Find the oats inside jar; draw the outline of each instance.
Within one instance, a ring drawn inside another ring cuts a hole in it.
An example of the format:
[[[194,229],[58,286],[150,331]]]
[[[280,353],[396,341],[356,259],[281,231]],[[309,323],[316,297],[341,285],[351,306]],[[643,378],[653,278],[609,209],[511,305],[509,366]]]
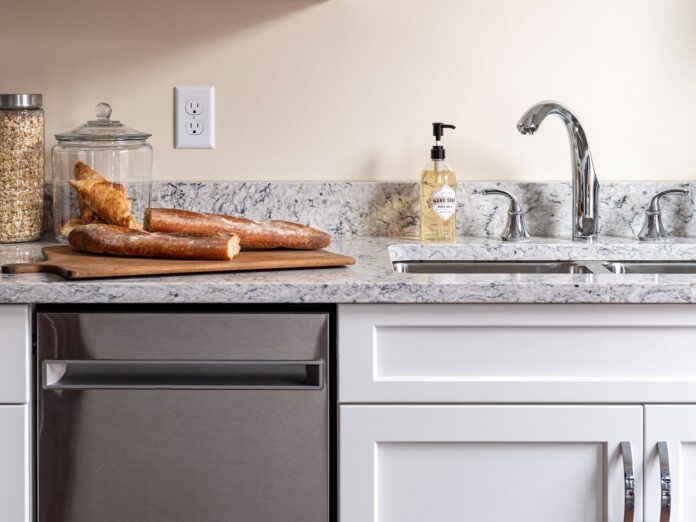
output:
[[[4,109],[0,106],[0,242],[18,242],[36,240],[41,237],[43,226],[44,151],[44,115],[42,109]]]

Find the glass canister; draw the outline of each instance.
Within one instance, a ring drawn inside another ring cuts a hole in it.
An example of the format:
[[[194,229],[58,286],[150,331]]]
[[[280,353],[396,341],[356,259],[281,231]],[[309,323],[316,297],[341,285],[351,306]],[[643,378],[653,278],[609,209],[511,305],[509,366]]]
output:
[[[70,184],[70,180],[75,180],[76,165],[84,163],[109,182],[122,185],[131,204],[131,211],[138,222],[142,223],[144,211],[150,204],[150,195],[152,179],[152,147],[147,141],[151,134],[138,131],[111,118],[112,108],[106,103],[99,103],[95,109],[97,118],[87,122],[72,131],[55,135],[57,142],[52,151],[53,185],[53,209],[54,231],[57,240],[66,242],[68,233],[74,226],[82,223],[81,213],[76,194]],[[99,221],[99,216],[95,214],[95,219]]]
[[[38,240],[42,236],[43,227],[44,173],[44,117],[41,94],[0,94],[0,242],[7,243]]]

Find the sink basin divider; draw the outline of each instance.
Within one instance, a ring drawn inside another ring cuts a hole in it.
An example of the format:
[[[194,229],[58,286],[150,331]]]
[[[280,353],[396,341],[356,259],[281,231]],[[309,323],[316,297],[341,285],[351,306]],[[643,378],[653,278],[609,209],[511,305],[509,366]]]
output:
[[[606,267],[603,261],[591,260],[585,260],[583,261],[574,261],[574,263],[581,264],[585,266],[592,274],[615,274],[611,270]]]

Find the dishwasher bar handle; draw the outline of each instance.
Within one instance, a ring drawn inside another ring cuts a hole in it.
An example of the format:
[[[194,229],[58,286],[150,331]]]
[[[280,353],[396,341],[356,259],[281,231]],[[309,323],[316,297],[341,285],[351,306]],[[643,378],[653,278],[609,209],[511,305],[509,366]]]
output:
[[[324,361],[238,361],[160,360],[81,360],[43,360],[43,386],[44,390],[109,390],[150,389],[175,390],[179,389],[196,390],[321,390],[324,386]]]

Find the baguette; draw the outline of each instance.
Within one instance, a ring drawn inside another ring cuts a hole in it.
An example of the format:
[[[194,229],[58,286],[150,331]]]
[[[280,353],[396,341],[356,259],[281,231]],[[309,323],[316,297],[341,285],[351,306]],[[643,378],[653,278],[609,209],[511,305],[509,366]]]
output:
[[[161,257],[187,259],[220,260],[232,260],[240,250],[238,237],[234,235],[215,234],[211,235],[193,235],[158,233],[152,233],[105,224],[87,224],[74,227],[68,237],[69,243],[77,249],[97,254],[106,254],[128,256]]]
[[[122,185],[91,178],[80,180],[69,180],[71,185],[85,204],[107,223],[132,229],[141,229],[131,212],[131,201],[125,197]]]
[[[144,225],[146,230],[155,232],[192,233],[214,233],[235,234],[239,236],[241,247],[262,249],[281,248],[309,250],[320,249],[329,245],[331,241],[331,235],[308,226],[286,221],[271,220],[259,222],[244,218],[218,214],[206,214],[174,209],[150,208],[145,211]]]

